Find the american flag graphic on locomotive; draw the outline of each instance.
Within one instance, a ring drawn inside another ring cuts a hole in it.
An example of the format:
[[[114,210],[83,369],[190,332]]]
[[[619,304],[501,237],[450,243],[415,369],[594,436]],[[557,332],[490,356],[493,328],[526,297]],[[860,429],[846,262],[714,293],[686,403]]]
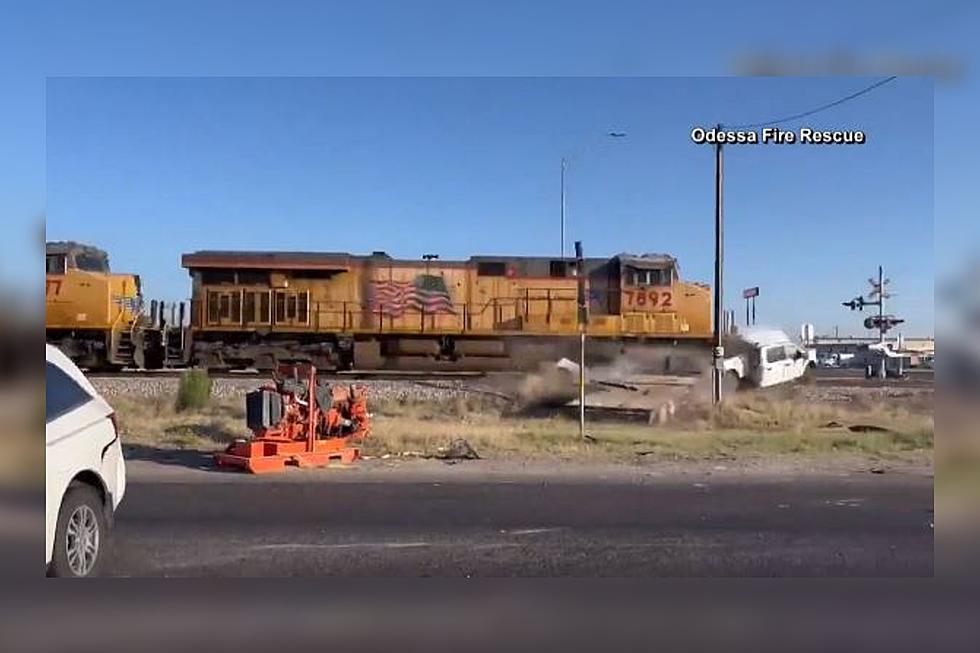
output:
[[[452,304],[452,300],[444,278],[440,276],[428,274],[419,274],[413,281],[379,280],[372,281],[370,297],[370,311],[396,318],[408,313],[443,314],[456,314]]]

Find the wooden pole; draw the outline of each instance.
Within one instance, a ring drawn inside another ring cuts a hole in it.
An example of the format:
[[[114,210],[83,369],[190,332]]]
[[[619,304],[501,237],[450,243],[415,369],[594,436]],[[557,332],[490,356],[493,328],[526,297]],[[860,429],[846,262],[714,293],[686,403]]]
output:
[[[712,380],[713,391],[712,396],[714,405],[720,404],[722,400],[722,365],[724,353],[722,342],[722,324],[721,314],[723,303],[724,230],[723,225],[723,152],[721,142],[715,146],[715,237],[714,302],[714,342]],[[718,125],[719,132],[722,125]]]

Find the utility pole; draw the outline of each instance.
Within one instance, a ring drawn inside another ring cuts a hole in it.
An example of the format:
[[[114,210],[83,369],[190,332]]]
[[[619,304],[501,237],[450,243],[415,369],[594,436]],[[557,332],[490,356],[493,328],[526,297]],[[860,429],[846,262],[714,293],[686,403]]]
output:
[[[575,241],[575,248],[577,284],[578,321],[580,340],[578,389],[579,393],[579,435],[582,440],[586,440],[585,425],[585,352],[586,330],[588,319],[588,306],[586,301],[584,259],[581,241]]]
[[[723,224],[723,154],[721,142],[715,145],[715,258],[714,281],[714,318],[713,322],[714,332],[713,365],[712,385],[713,389],[712,398],[715,405],[721,404],[722,399],[722,389],[724,349],[722,343],[722,332],[723,280],[723,260],[724,252],[723,241],[724,237]],[[720,123],[717,130],[721,130]]]
[[[567,165],[566,158],[562,157],[561,162],[560,185],[560,256],[563,260],[565,257],[565,212],[566,208],[565,189],[565,174]]]

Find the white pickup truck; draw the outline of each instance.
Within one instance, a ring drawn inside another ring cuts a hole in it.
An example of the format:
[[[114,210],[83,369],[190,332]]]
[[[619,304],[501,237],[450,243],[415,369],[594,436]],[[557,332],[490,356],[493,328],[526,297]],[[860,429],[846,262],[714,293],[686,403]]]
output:
[[[725,376],[725,384],[729,389],[738,388],[763,388],[793,381],[802,377],[816,365],[815,351],[804,348],[790,339],[785,332],[779,330],[747,328],[741,331],[737,336],[733,336],[725,342],[725,357],[723,361]]]

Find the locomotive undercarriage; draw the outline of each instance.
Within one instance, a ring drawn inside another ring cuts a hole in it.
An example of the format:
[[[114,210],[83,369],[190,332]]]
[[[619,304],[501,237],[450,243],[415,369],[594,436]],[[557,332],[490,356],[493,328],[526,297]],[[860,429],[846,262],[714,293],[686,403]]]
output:
[[[541,362],[563,358],[578,359],[578,337],[542,337],[520,336],[476,338],[462,338],[450,336],[416,337],[396,335],[359,337],[343,336],[259,336],[255,334],[237,338],[224,334],[206,335],[198,334],[192,345],[191,364],[214,370],[231,370],[248,369],[271,370],[284,363],[308,362],[325,371],[351,370],[486,371],[524,371],[536,369]],[[592,365],[624,364],[648,373],[700,373],[707,362],[704,342],[694,341],[615,338],[590,338],[587,347],[587,362]]]

